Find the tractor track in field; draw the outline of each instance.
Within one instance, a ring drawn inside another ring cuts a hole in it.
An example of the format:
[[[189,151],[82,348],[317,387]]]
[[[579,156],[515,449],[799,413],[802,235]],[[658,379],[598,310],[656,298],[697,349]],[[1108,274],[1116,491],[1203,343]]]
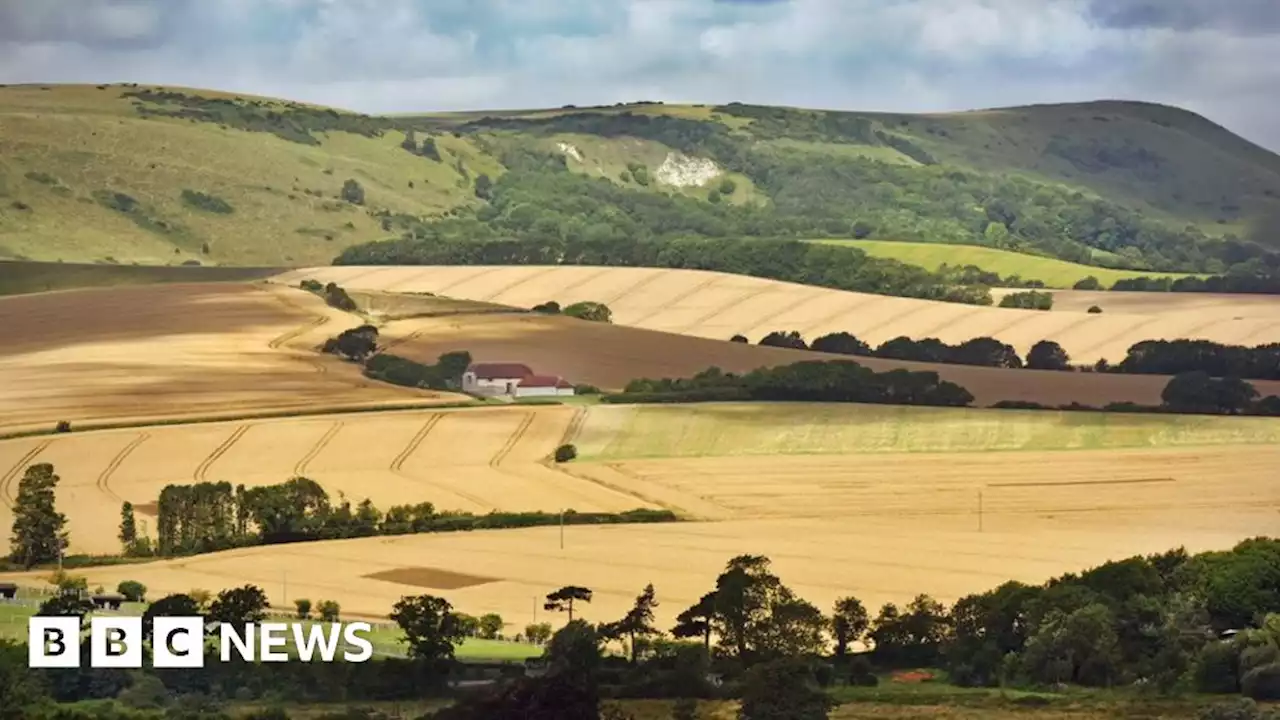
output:
[[[524,412],[521,422],[499,450],[490,458],[489,465],[496,470],[500,470],[500,466],[514,449],[535,420],[535,412]]]
[[[430,416],[402,450],[389,464],[389,468],[392,472],[401,474],[403,465],[424,441],[438,422],[444,417],[438,413]]]
[[[123,503],[124,499],[110,487],[110,477],[141,444],[151,437],[150,433],[144,431],[122,449],[116,455],[98,476],[95,481],[96,488],[101,492],[116,501]]]
[[[337,434],[345,425],[345,421],[335,421],[322,436],[295,465],[293,469],[293,473],[294,477],[304,477],[307,467],[324,449]]]
[[[197,482],[206,482],[206,475],[210,467],[232,447],[253,426],[249,424],[244,424],[237,427],[228,438],[227,438],[207,456],[202,460],[193,473],[193,479]]]
[[[670,299],[660,307],[636,318],[631,319],[625,324],[633,326],[641,326],[648,319],[668,311],[674,306],[719,282],[726,278],[718,275],[713,275],[712,277],[701,281],[692,287]]]
[[[0,500],[6,507],[13,509],[16,495],[11,492],[13,481],[20,473],[24,472],[26,467],[54,441],[45,439],[22,456],[0,479]]]
[[[427,485],[433,488],[456,496],[475,504],[481,508],[494,509],[492,503],[462,490],[436,484],[426,479],[421,478],[403,470],[403,465],[423,443],[437,424],[444,418],[444,413],[438,413],[429,417],[405,447],[389,464],[389,470],[394,473],[409,480]]]

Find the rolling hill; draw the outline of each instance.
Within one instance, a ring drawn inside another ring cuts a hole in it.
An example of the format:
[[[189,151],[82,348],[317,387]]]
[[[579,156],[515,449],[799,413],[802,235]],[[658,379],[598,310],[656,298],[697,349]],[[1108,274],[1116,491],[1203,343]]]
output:
[[[1067,260],[1173,272],[1216,272],[1266,254],[1262,247],[1221,238],[1247,238],[1280,210],[1280,158],[1191,113],[1167,107],[1117,102],[1017,108],[939,115],[896,115],[758,107],[640,104],[595,108],[373,117],[285,101],[186,89],[106,85],[0,87],[0,258],[130,264],[310,265],[327,262],[346,247],[390,236],[652,237],[670,235],[857,238],[975,244],[1004,249],[1029,249]],[[587,197],[599,181],[618,192]],[[1274,245],[1274,239],[1259,231],[1256,240]]]
[[[842,291],[709,271],[575,266],[494,266],[376,267],[344,266],[301,269],[280,275],[274,280],[296,286],[304,278],[337,283],[347,289],[428,293],[526,308],[554,299],[563,306],[580,301],[604,302],[612,311],[614,324],[720,340],[741,334],[754,342],[773,330],[798,331],[808,341],[827,333],[847,331],[874,346],[902,335],[916,340],[934,336],[953,345],[983,335],[999,339],[1023,354],[1043,338],[1059,342],[1075,362],[1120,361],[1134,342],[1155,339],[1202,338],[1226,344],[1257,345],[1280,341],[1280,322],[1275,319],[1276,298],[1269,296],[1219,296],[1217,304],[1179,305],[1156,299],[1167,308],[1186,307],[1179,312],[1124,312],[1129,293],[1084,294],[1086,298],[1105,297],[1103,314],[1090,314],[1075,301],[1072,309],[1052,312],[976,306]],[[425,336],[440,339],[443,330]],[[1111,300],[1121,304],[1111,311]]]

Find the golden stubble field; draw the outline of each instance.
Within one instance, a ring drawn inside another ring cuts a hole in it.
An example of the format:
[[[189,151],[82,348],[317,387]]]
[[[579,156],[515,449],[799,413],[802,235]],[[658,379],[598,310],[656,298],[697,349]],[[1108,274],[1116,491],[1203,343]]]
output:
[[[393,504],[431,502],[441,511],[541,510],[622,511],[649,505],[639,498],[552,469],[541,463],[567,433],[575,413],[570,407],[532,407],[522,408],[473,408],[449,411],[402,411],[137,428],[15,439],[0,443],[0,527],[12,524],[11,506],[23,470],[32,463],[51,462],[62,479],[58,491],[59,509],[68,516],[72,552],[109,553],[118,551],[119,506],[126,500],[144,509],[140,520],[153,523],[154,502],[167,484],[209,481],[255,486],[279,483],[296,476],[307,476],[321,483],[336,504],[341,494],[355,503],[367,498],[383,509]]]
[[[311,349],[329,336],[358,323],[359,319],[332,309],[312,294],[279,286],[217,283],[144,286],[43,293],[0,298],[0,323],[10,338],[0,350],[0,433],[50,428],[61,419],[73,423],[144,421],[344,407],[373,407],[391,404],[455,402],[463,397],[394,387],[362,378],[357,367],[317,353]]]
[[[402,266],[376,267],[348,266],[302,269],[281,275],[279,281],[294,284],[307,277],[353,289],[430,293],[528,308],[551,299],[564,305],[581,300],[602,301],[612,309],[616,324],[717,339],[743,334],[753,342],[772,330],[797,330],[809,340],[828,332],[848,331],[874,346],[895,336],[934,337],[952,343],[989,335],[1012,345],[1022,354],[1042,338],[1058,341],[1077,362],[1090,363],[1102,358],[1119,362],[1133,343],[1151,339],[1201,338],[1229,344],[1254,345],[1280,341],[1280,315],[1256,312],[1258,303],[1280,310],[1274,299],[1225,300],[1211,309],[1192,306],[1181,308],[1185,294],[1162,294],[1166,313],[1124,312],[1124,303],[1099,315],[1087,314],[1087,307],[1051,312],[984,307],[848,292],[708,271],[570,266]],[[1232,302],[1249,309],[1232,313]]]
[[[547,528],[374,538],[253,548],[150,564],[85,570],[92,585],[139,579],[155,594],[259,583],[279,606],[301,597],[338,600],[350,614],[383,615],[402,594],[439,593],[468,613],[497,612],[516,625],[545,617],[539,598],[566,583],[592,587],[597,597],[582,613],[591,620],[614,619],[648,581],[658,587],[663,625],[708,589],[725,561],[741,552],[767,554],[787,582],[822,607],[851,592],[873,606],[927,592],[947,601],[1013,579],[1036,582],[1109,559],[1185,546],[1191,551],[1229,547],[1240,539],[1274,531],[1280,510],[1274,467],[1280,459],[1280,421],[1260,418],[1195,418],[849,406],[746,404],[698,407],[489,408],[445,411],[415,450],[403,454],[427,422],[420,413],[285,420],[255,425],[211,463],[207,463],[233,427],[155,429],[99,487],[92,468],[74,464],[82,456],[115,457],[138,433],[100,432],[73,439],[101,446],[64,447],[63,474],[72,532],[112,539],[116,502],[103,495],[152,496],[166,479],[199,472],[237,482],[274,481],[300,467],[331,490],[380,502],[431,499],[443,507],[461,506],[468,494],[491,506],[585,509],[588,499],[609,510],[648,505],[668,507],[700,520],[665,525],[572,527]],[[567,432],[579,445],[583,457],[557,471],[538,463]],[[7,442],[5,465],[25,446]],[[530,412],[536,420],[511,445]],[[324,443],[337,421],[346,423]]]

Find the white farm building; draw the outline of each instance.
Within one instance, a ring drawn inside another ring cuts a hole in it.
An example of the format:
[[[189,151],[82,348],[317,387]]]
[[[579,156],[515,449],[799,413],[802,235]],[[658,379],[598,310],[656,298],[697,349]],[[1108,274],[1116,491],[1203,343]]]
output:
[[[528,365],[517,363],[498,362],[496,363],[476,363],[469,366],[462,376],[462,390],[470,394],[488,396],[506,395],[518,398],[525,397],[568,396],[574,395],[574,386],[560,376],[536,375]]]

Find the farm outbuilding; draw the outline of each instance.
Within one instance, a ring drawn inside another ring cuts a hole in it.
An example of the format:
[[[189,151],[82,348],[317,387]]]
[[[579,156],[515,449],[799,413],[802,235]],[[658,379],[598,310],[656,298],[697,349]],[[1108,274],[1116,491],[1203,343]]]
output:
[[[462,376],[463,391],[473,395],[492,396],[502,395],[516,397],[532,397],[565,396],[574,394],[574,386],[560,376],[544,375],[535,374],[529,366],[521,363],[507,362],[477,363],[470,365]]]
[[[515,397],[530,397],[569,396],[574,395],[574,386],[563,378],[556,376],[532,375],[518,382],[515,388]]]

